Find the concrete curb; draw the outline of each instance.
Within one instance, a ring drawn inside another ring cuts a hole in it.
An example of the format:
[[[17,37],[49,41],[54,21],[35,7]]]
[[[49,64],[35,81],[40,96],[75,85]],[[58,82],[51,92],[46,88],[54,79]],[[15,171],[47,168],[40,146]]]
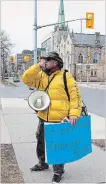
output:
[[[78,86],[81,87],[95,88],[98,89],[106,89],[106,85],[104,84],[93,84],[81,83],[77,83]]]
[[[18,86],[14,83],[4,80],[3,83],[4,87],[7,86],[12,86],[16,87]]]

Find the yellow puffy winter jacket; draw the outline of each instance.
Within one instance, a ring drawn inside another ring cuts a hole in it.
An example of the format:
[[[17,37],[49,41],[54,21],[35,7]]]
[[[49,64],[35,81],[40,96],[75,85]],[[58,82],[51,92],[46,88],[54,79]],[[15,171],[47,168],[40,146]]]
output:
[[[59,122],[63,120],[66,117],[70,116],[79,118],[81,114],[81,108],[82,102],[80,93],[78,89],[75,81],[72,75],[68,72],[66,74],[68,91],[70,95],[70,101],[69,103],[68,98],[64,87],[63,74],[64,71],[60,70],[57,71],[53,73],[49,76],[44,72],[43,72],[39,66],[39,64],[35,64],[25,71],[23,75],[22,76],[22,80],[26,85],[34,88],[38,88],[39,85],[39,90],[45,90],[46,86],[47,88],[48,83],[54,75],[56,75],[55,76],[51,82],[46,92],[47,92],[51,100],[51,102],[49,108],[43,111],[37,113],[38,117],[39,117],[45,121],[50,122]],[[40,82],[40,86],[39,84]]]

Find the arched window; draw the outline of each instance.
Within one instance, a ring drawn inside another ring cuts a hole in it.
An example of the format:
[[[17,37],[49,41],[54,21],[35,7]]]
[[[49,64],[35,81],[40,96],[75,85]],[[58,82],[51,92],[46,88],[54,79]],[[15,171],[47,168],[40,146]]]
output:
[[[61,57],[63,60],[63,54],[61,52]]]
[[[94,74],[94,76],[97,76],[97,71],[95,71]]]
[[[91,76],[93,76],[93,69],[91,72]]]
[[[97,75],[97,70],[93,69],[95,70],[91,70],[91,77],[96,77]]]
[[[69,53],[67,59],[68,57],[68,64],[70,60],[70,56]]]
[[[66,62],[66,69],[69,69],[70,61],[70,54],[68,50],[67,52],[66,59],[67,57]]]
[[[83,57],[81,53],[80,53],[78,57],[78,63],[83,63]]]
[[[65,50],[65,43],[64,45],[64,52]]]
[[[67,69],[71,68],[70,67],[70,56],[68,52],[67,59]]]
[[[100,55],[99,54],[95,52],[93,55],[93,63],[98,63],[100,59]]]

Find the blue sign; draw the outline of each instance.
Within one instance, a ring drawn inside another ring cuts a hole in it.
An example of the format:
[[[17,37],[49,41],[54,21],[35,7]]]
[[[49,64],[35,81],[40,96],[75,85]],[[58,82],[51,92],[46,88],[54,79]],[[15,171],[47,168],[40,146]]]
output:
[[[45,145],[46,153],[47,163],[52,165],[53,164],[62,164],[71,162],[76,161],[82,158],[92,152],[91,135],[91,117],[89,116],[84,116],[77,120],[77,121],[75,125],[70,125],[72,124],[68,122],[58,123],[47,123],[44,125],[45,139]]]

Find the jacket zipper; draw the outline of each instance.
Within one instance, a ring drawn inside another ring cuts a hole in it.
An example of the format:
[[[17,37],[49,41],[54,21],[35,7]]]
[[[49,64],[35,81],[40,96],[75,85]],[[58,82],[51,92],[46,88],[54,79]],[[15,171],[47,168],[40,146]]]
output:
[[[49,108],[48,106],[47,115],[47,121],[48,123],[48,118],[49,112]],[[49,85],[49,81],[50,77],[48,77],[48,83]],[[58,73],[59,73],[59,72],[58,71]],[[49,88],[48,87],[48,89],[49,89]],[[48,93],[48,90],[47,91]]]
[[[48,118],[49,112],[49,108],[48,106],[47,115],[47,121],[48,123]],[[48,85],[49,83],[49,76],[48,78]],[[48,88],[47,91],[48,93]]]

